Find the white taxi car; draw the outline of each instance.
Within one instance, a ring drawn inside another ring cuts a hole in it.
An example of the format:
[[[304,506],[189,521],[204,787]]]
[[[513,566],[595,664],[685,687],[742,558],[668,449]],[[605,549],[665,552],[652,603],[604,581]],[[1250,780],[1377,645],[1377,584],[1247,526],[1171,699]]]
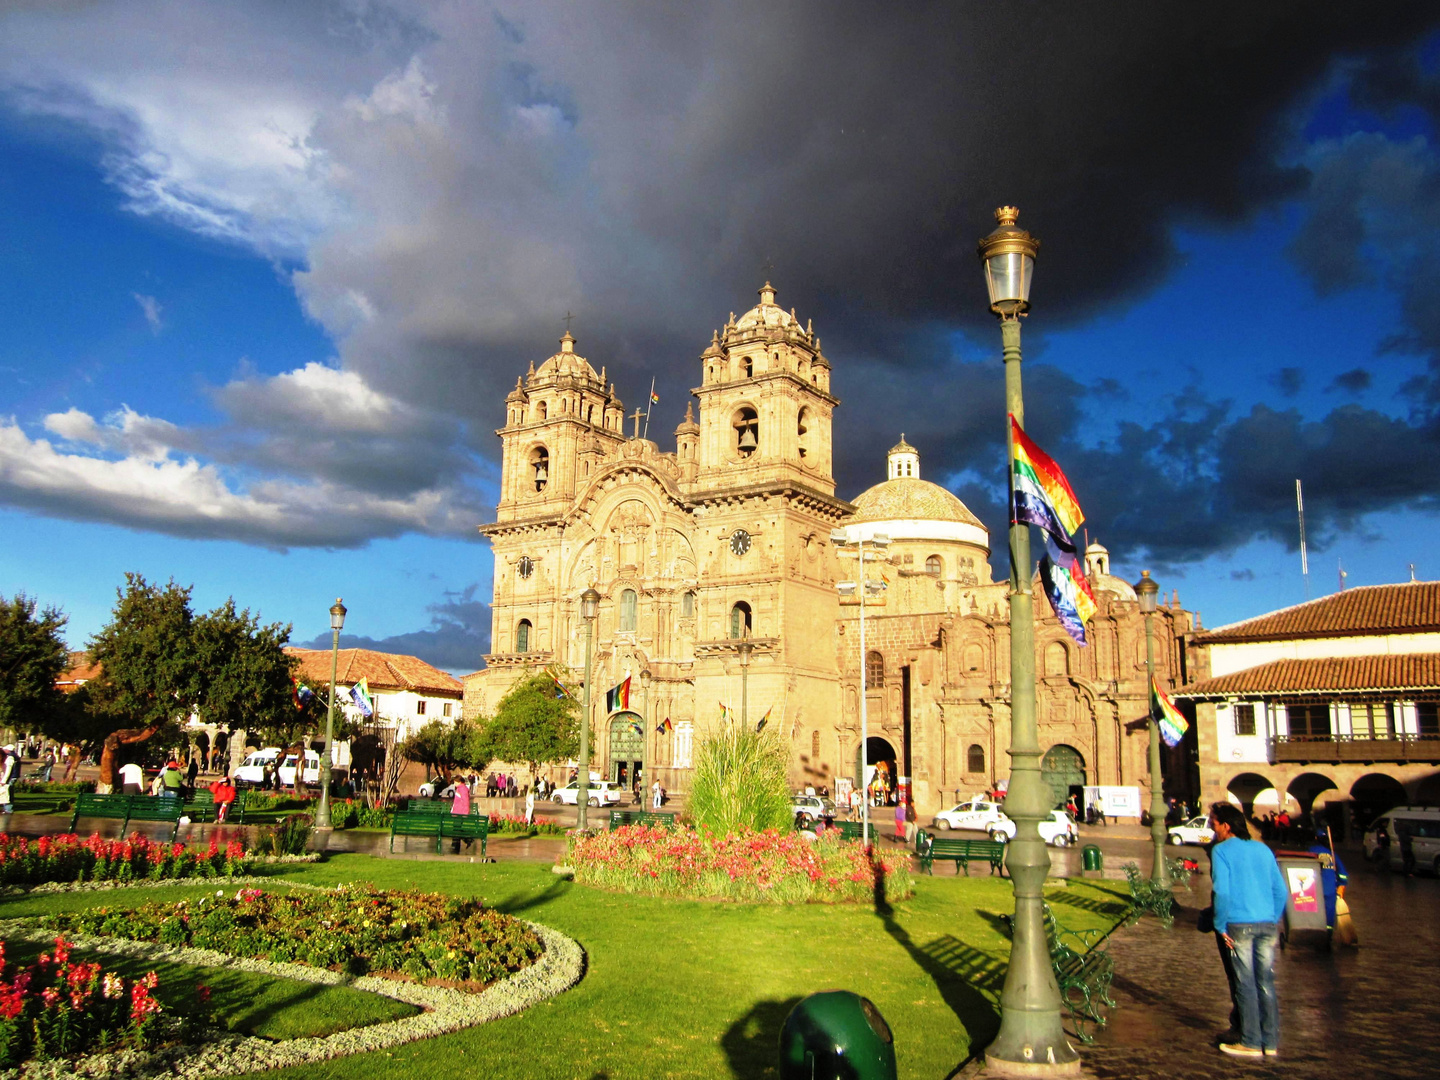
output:
[[[588,787],[588,806],[595,807],[606,805],[618,805],[622,800],[622,792],[618,785],[610,781],[591,781]],[[577,805],[579,785],[577,780],[555,790],[551,798],[554,803],[566,805]]]
[[[1207,816],[1201,815],[1193,818],[1183,824],[1171,827],[1167,834],[1168,843],[1175,845],[1191,844],[1196,845],[1208,844],[1214,839],[1212,830],[1208,828]]]
[[[1015,836],[1016,824],[1003,811],[1000,804],[983,798],[976,798],[935,815],[934,824],[938,830],[959,829],[985,832],[993,840],[1006,842]],[[1042,839],[1053,846],[1065,847],[1078,841],[1078,829],[1064,810],[1053,810],[1049,818],[1040,822],[1039,829]]]

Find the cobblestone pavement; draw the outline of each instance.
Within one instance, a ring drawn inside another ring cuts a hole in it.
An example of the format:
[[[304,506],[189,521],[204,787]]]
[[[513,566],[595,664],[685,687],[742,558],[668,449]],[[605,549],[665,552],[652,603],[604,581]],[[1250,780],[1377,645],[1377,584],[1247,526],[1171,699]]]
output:
[[[1397,1078],[1432,1078],[1440,1074],[1434,1040],[1440,1031],[1440,880],[1370,872],[1358,851],[1341,853],[1351,871],[1347,896],[1362,945],[1327,953],[1296,943],[1284,952],[1276,965],[1282,1019],[1280,1057],[1271,1065],[1226,1057],[1215,1050],[1216,1036],[1227,1027],[1229,998],[1213,936],[1196,931],[1196,912],[1208,902],[1209,878],[1196,878],[1193,892],[1177,892],[1184,909],[1170,932],[1151,917],[1114,935],[1110,946],[1116,969],[1114,996],[1119,1005],[1094,1047],[1082,1050],[1086,1070],[1101,1078],[1177,1078],[1205,1080],[1212,1077]]]

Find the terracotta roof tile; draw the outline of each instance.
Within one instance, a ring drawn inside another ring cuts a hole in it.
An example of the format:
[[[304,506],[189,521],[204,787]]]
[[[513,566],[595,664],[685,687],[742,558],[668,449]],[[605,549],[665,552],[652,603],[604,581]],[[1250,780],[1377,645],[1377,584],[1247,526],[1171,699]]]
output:
[[[1279,660],[1225,675],[1214,677],[1177,689],[1173,696],[1188,698],[1220,696],[1298,694],[1304,693],[1431,690],[1440,689],[1440,653]]]
[[[372,691],[410,691],[461,696],[464,690],[460,680],[414,656],[384,653],[366,649],[341,649],[338,653],[337,681],[352,686],[364,678]],[[316,650],[287,647],[286,652],[299,658],[301,663],[301,677],[307,684],[328,685],[331,672],[332,650]]]
[[[1411,582],[1399,584],[1355,587],[1336,594],[1202,633],[1193,639],[1195,644],[1205,644],[1302,638],[1374,635],[1401,632],[1440,631],[1440,582]]]
[[[70,667],[57,678],[57,686],[67,692],[78,689],[81,684],[99,678],[102,671],[101,666],[92,662],[86,651],[73,651],[69,653]]]

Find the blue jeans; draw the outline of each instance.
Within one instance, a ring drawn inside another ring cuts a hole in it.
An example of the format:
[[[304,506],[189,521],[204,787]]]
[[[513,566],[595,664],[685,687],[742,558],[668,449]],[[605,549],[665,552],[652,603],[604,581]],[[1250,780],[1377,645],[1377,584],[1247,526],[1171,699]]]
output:
[[[1248,1047],[1274,1051],[1278,1049],[1279,1015],[1274,973],[1275,958],[1279,939],[1278,926],[1266,923],[1231,923],[1226,929],[1236,945],[1231,957],[1235,972],[1242,1044]]]

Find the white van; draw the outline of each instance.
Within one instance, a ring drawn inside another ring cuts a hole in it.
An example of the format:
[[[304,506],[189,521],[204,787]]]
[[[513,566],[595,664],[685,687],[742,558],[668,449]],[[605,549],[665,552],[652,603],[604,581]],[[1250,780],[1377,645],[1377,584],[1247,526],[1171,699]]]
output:
[[[283,786],[290,787],[294,786],[297,756],[294,752],[286,753],[279,748],[269,747],[251,754],[235,772],[233,779],[237,787],[262,787],[266,781],[265,770],[268,765],[284,757],[279,766],[279,778]],[[306,750],[303,780],[305,784],[318,785],[320,780],[320,755],[315,750]]]
[[[1405,840],[1413,850],[1415,869],[1428,870],[1440,875],[1440,807],[1396,807],[1379,817],[1364,833],[1364,848],[1366,857],[1377,864],[1388,857],[1389,868],[1398,870],[1403,868]]]

